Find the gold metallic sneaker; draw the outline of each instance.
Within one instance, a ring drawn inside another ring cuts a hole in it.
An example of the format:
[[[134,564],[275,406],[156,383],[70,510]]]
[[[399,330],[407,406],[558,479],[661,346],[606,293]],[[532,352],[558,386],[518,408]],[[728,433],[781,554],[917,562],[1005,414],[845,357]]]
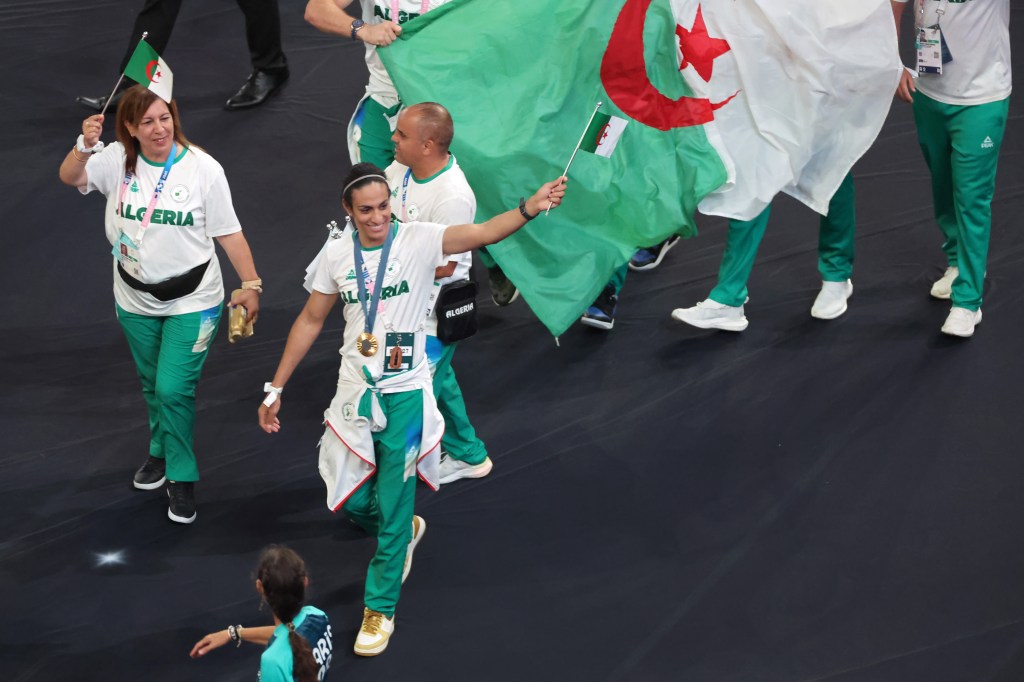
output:
[[[388,644],[389,639],[394,629],[394,618],[387,618],[384,614],[364,607],[364,618],[354,646],[354,654],[361,656],[374,656],[384,651]]]
[[[409,575],[411,569],[414,551],[425,533],[426,528],[426,524],[423,518],[414,515],[412,526],[412,535],[409,543],[407,547],[407,554],[405,560],[402,578],[403,585]]]

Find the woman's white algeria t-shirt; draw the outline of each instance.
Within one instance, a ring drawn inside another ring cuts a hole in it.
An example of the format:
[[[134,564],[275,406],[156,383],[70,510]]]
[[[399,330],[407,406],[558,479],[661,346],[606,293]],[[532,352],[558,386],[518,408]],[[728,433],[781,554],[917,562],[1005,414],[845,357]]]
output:
[[[430,223],[413,222],[404,224],[392,223],[395,234],[388,260],[373,332],[378,341],[378,352],[369,358],[362,356],[356,348],[356,338],[364,332],[365,314],[358,300],[357,273],[353,250],[355,232],[347,233],[329,243],[312,279],[313,290],[326,294],[339,294],[342,300],[345,325],[341,352],[343,362],[350,362],[358,371],[364,365],[376,380],[384,372],[385,344],[388,333],[415,333],[416,337],[412,362],[413,367],[423,361],[425,324],[434,289],[434,270],[448,261],[442,252],[443,235],[447,226]],[[368,295],[373,289],[382,252],[382,246],[361,250],[366,272],[364,276],[369,280]]]
[[[177,315],[205,310],[221,304],[224,299],[224,287],[213,238],[242,231],[232,205],[229,188],[221,165],[203,150],[192,147],[178,152],[141,244],[140,253],[141,274],[138,279],[147,283],[156,283],[184,273],[205,262],[210,261],[202,281],[193,293],[166,303],[126,285],[116,270],[117,260],[113,258],[114,297],[118,305],[132,313],[156,316]],[[120,143],[114,143],[90,158],[86,166],[88,184],[79,190],[84,194],[97,190],[106,196],[105,225],[106,236],[112,246],[118,243],[122,228],[134,241],[164,166],[140,156],[119,215],[119,199],[125,174],[124,167],[125,153]]]

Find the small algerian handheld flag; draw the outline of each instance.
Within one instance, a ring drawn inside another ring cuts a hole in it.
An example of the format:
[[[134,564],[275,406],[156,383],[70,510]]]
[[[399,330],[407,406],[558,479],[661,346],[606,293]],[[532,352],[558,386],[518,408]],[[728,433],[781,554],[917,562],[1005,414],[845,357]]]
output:
[[[627,120],[604,113],[598,112],[593,118],[583,138],[580,149],[607,158],[611,156],[627,124]]]
[[[173,75],[167,64],[153,48],[143,39],[139,43],[132,55],[125,69],[125,75],[147,88],[162,99],[169,103],[172,97]]]

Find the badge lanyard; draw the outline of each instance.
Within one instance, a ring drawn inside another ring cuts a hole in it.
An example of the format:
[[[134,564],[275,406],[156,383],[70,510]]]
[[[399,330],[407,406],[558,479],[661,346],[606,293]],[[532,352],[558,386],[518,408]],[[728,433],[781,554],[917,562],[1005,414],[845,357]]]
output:
[[[388,233],[382,251],[373,292],[368,302],[365,280],[368,276],[362,256],[362,248],[359,242],[358,231],[353,232],[353,250],[354,258],[358,272],[357,276],[358,298],[360,305],[364,312],[364,333],[372,334],[383,285],[384,276],[394,233],[394,224],[388,227]]]
[[[936,10],[936,14],[937,16],[935,25],[927,28],[936,28],[940,27],[942,17],[945,13],[945,7],[947,0],[935,0],[940,5]],[[920,7],[919,11],[920,19],[920,27],[925,29],[924,25],[925,5],[928,0],[920,0]]]
[[[399,0],[392,0],[391,5],[391,21],[395,23],[399,23],[398,19],[399,15]],[[420,15],[425,14],[429,9],[429,0],[421,0],[421,4]]]
[[[156,205],[161,194],[176,156],[176,143],[172,142],[171,148],[158,181],[155,187],[154,192],[140,225],[139,231],[134,242],[136,246],[141,245],[144,234],[150,223]],[[129,171],[125,176],[120,193],[117,214],[122,215],[125,194],[135,174]]]
[[[947,0],[935,0],[938,6],[936,10],[936,20],[933,26],[925,26],[925,16],[927,0],[918,0],[918,9],[919,17],[916,22],[918,59],[917,71],[924,74],[941,75],[943,71],[943,65],[952,61],[941,27],[941,20],[944,15]]]
[[[409,168],[404,176],[402,184],[402,195],[401,199],[402,205],[402,223],[409,221],[406,213],[406,204],[408,184],[411,176],[411,168]]]

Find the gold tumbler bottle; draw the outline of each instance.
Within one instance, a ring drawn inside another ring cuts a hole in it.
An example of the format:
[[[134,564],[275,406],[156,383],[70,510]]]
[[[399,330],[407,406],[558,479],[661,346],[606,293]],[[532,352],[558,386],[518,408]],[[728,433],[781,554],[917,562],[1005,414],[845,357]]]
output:
[[[251,337],[254,332],[252,321],[246,322],[247,311],[244,306],[238,305],[230,308],[228,330],[228,339],[230,343],[234,343],[238,339]],[[232,299],[243,290],[237,289],[232,292]]]

